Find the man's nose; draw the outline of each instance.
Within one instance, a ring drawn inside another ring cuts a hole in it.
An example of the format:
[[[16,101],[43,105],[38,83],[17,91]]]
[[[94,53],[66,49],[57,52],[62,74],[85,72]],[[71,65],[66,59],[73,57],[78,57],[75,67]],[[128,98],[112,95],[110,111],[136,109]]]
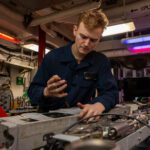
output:
[[[85,46],[89,46],[90,42],[91,42],[90,39],[86,39],[85,42]]]

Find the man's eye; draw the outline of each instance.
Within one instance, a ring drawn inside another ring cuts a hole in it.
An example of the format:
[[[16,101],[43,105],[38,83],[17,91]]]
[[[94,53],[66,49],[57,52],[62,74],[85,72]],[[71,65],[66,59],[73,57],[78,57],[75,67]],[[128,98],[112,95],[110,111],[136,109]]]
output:
[[[83,35],[80,35],[82,39],[87,39],[87,37]]]
[[[89,39],[92,40],[90,41],[94,43],[97,42],[97,39]]]

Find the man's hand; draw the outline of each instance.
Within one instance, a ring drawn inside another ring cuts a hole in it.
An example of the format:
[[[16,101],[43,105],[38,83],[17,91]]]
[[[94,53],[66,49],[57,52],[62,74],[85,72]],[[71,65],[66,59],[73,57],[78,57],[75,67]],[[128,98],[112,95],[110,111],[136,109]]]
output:
[[[43,95],[46,97],[52,96],[53,97],[57,97],[59,98],[67,96],[68,94],[63,91],[66,89],[67,85],[66,81],[61,79],[58,75],[55,75],[51,77],[47,82],[47,86],[44,88]]]
[[[97,120],[95,121],[99,120],[100,117],[99,116],[94,118],[91,117],[99,114],[102,113],[105,109],[104,105],[100,103],[90,104],[85,104],[77,103],[77,106],[81,108],[82,110],[80,113],[79,118],[81,119],[85,119],[90,117],[92,118],[88,119],[88,121]]]

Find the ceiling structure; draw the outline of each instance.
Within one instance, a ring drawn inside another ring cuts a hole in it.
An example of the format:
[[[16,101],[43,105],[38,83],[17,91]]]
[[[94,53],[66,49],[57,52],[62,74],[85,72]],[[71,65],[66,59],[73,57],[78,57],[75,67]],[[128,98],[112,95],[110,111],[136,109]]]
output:
[[[97,51],[105,51],[106,55],[110,57],[118,57],[122,56],[131,55],[120,42],[120,39],[127,37],[140,35],[145,34],[150,34],[150,0],[89,0],[0,0],[0,32],[5,33],[8,35],[15,37],[21,40],[21,44],[29,43],[33,42],[38,43],[38,33],[39,25],[46,34],[46,43],[48,48],[54,48],[62,46],[66,44],[74,39],[72,32],[73,25],[76,23],[79,14],[83,11],[90,9],[99,7],[104,10],[110,20],[110,24],[121,20],[132,19],[134,20],[136,28],[135,32],[123,34],[115,36],[111,36],[103,38],[103,39],[96,48]],[[14,44],[0,39],[0,48],[4,51],[8,51],[13,53],[22,51],[20,44]],[[24,50],[26,54],[31,53],[27,50]]]

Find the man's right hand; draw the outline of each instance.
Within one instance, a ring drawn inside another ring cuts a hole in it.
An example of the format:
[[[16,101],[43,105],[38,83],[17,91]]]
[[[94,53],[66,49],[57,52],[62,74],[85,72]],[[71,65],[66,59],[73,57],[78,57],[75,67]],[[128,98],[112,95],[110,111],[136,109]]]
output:
[[[62,80],[58,75],[56,75],[52,76],[47,82],[47,86],[44,88],[43,95],[46,97],[51,97],[49,96],[53,97],[57,97],[59,98],[64,97],[68,95],[69,94],[63,91],[66,89],[67,85],[66,80]]]

